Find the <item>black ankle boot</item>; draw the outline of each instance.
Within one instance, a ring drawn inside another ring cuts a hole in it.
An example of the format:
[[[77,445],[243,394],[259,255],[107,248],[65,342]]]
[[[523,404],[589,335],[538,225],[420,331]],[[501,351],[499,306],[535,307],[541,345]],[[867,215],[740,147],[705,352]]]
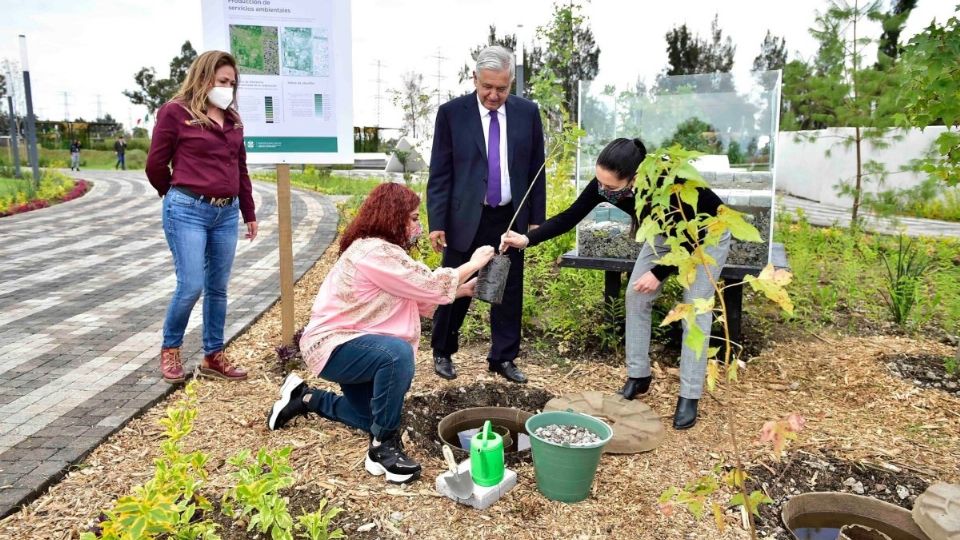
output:
[[[652,376],[635,378],[633,377],[628,377],[620,393],[625,399],[630,400],[634,399],[637,395],[644,394],[648,391],[652,380]]]
[[[680,397],[679,396],[674,417],[673,427],[678,430],[683,430],[691,428],[696,424],[698,413],[698,399],[691,399]]]

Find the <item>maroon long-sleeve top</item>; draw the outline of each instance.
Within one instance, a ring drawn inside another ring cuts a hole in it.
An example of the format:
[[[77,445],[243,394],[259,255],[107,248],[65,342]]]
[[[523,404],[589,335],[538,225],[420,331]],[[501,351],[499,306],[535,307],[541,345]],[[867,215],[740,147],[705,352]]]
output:
[[[193,118],[185,107],[175,102],[168,102],[159,109],[146,165],[146,173],[149,180],[162,198],[172,186],[181,186],[201,195],[212,197],[239,197],[239,206],[244,222],[256,221],[251,182],[247,170],[242,124],[229,111],[225,116],[224,125],[206,126]]]

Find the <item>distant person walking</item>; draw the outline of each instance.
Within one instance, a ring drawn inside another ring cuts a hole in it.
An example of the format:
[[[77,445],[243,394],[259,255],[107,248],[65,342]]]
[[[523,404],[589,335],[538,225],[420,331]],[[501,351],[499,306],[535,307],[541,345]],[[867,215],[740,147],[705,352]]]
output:
[[[71,170],[79,171],[80,159],[80,155],[81,145],[78,139],[74,139],[71,143],[70,148],[71,166]]]
[[[116,141],[114,145],[114,149],[116,154],[117,160],[115,167],[115,169],[120,169],[125,170],[125,151],[127,144],[124,139],[123,135],[120,135]]]

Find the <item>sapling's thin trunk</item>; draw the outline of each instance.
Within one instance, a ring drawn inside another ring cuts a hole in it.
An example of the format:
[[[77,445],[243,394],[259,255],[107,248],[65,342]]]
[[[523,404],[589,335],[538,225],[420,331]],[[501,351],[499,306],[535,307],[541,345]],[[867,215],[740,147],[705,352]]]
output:
[[[720,404],[725,416],[736,462],[735,479],[740,481],[740,488],[749,525],[752,540],[757,540],[755,523],[747,488],[747,477],[740,452],[734,422],[736,416],[732,410],[734,406],[732,401],[725,404],[709,393]],[[720,312],[722,319],[721,325],[724,331],[725,346],[724,360],[727,367],[731,359],[731,348],[732,342],[730,338],[726,307],[721,288],[712,274],[704,264],[703,269],[714,290],[714,294],[720,298]],[[700,247],[699,234],[692,240],[695,250]],[[679,209],[681,217],[686,222],[681,203]],[[709,338],[708,340],[706,346],[709,347]],[[706,357],[703,361],[709,361]]]
[[[528,187],[526,192],[518,205],[516,210],[505,232],[505,233],[510,231],[514,223],[537,180],[542,172],[544,172],[548,159],[554,156],[554,152],[561,151],[563,144],[562,140],[552,148],[545,158],[543,163]]]

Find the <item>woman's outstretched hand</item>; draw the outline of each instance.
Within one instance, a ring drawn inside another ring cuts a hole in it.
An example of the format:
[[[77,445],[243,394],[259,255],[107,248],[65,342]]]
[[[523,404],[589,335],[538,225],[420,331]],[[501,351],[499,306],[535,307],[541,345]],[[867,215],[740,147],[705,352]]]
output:
[[[501,244],[499,250],[503,252],[510,247],[518,249],[524,249],[529,244],[529,240],[527,236],[518,233],[514,231],[509,231],[501,236]]]
[[[459,286],[456,293],[456,298],[471,297],[475,297],[475,287],[477,282],[477,278],[473,278]]]
[[[481,246],[475,251],[471,257],[470,262],[476,264],[480,267],[485,266],[495,254],[495,249],[491,246]]]

